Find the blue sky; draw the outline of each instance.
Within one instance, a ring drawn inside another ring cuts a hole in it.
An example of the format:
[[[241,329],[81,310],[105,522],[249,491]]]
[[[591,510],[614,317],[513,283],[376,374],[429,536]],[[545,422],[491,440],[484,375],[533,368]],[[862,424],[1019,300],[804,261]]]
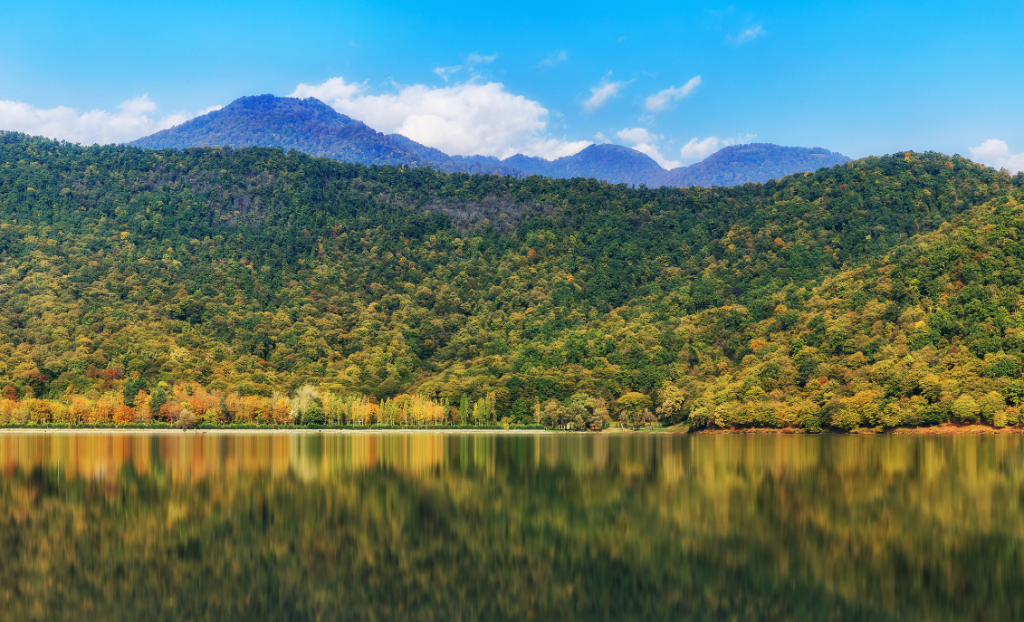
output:
[[[1024,169],[1024,71],[1019,39],[1024,20],[1024,3],[762,2],[710,3],[668,2],[507,3],[455,2],[114,2],[90,3],[44,0],[31,3],[5,2],[0,11],[0,127],[90,143],[131,140],[242,96],[261,93],[314,95],[383,132],[397,131],[452,153],[480,152],[503,157],[517,151],[548,157],[563,156],[591,142],[609,141],[640,148],[667,166],[689,163],[730,142],[753,141],[828,148],[855,157],[913,149],[958,153],[1016,170]]]

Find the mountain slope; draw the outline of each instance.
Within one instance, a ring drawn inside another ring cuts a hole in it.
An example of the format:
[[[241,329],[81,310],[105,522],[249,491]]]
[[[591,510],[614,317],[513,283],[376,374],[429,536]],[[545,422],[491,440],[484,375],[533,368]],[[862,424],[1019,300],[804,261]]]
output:
[[[726,147],[695,164],[666,171],[650,157],[633,149],[613,144],[591,145],[577,154],[552,161],[519,155],[501,161],[526,173],[558,178],[587,177],[615,183],[626,183],[632,185],[688,187],[735,186],[750,182],[759,183],[797,173],[810,172],[851,161],[846,156],[820,148],[785,147],[765,143],[737,145]]]
[[[633,189],[590,180],[525,179],[350,164],[267,148],[157,152],[124,147],[85,148],[8,133],[0,137],[0,385],[9,397],[49,397],[53,409],[69,395],[96,401],[106,391],[191,383],[239,400],[312,384],[338,394],[389,397],[411,391],[451,405],[487,399],[495,418],[529,421],[540,403],[548,420],[558,422],[580,392],[614,403],[640,405],[669,423],[685,418],[698,425],[790,425],[844,429],[872,421],[859,401],[892,399],[908,423],[970,418],[974,410],[965,394],[985,417],[1009,408],[1024,353],[1017,302],[1023,250],[1015,240],[1024,176],[1012,178],[958,157],[905,153],[736,188]],[[28,408],[0,398],[0,419]],[[994,391],[1005,398],[1001,408],[990,409]]]
[[[263,95],[240,98],[223,108],[133,142],[135,146],[157,149],[220,146],[244,147],[263,146],[297,150],[311,155],[364,164],[418,166],[429,166],[442,171],[522,176],[535,175],[556,178],[594,178],[605,182],[653,186],[729,186],[780,178],[788,174],[811,171],[849,161],[845,156],[822,149],[809,149],[762,144],[728,147],[692,166],[666,171],[647,155],[626,147],[610,144],[592,145],[576,154],[551,161],[519,154],[503,160],[484,156],[450,156],[398,134],[384,135],[312,98],[300,99]]]
[[[267,146],[294,149],[312,155],[368,164],[423,164],[427,162],[400,146],[391,144],[384,135],[312,98],[303,100],[262,95],[240,98],[221,109],[195,118],[177,126],[134,141],[135,146],[157,149],[220,146],[244,147]]]
[[[519,169],[530,175],[538,175],[555,178],[593,178],[611,183],[625,183],[637,186],[666,172],[649,156],[629,148],[612,144],[589,145],[577,154],[550,161],[540,158],[516,155],[502,161],[504,163]]]
[[[327,157],[349,162],[380,165],[431,166],[440,170],[479,173],[514,174],[519,172],[502,165],[495,159],[454,159],[437,150],[426,147],[399,135],[386,136],[313,98],[301,99],[261,95],[240,98],[221,109],[196,118],[174,127],[134,141],[131,145],[156,149],[220,146],[242,147],[261,146],[293,149],[319,157]]]
[[[399,134],[391,134],[386,137],[391,143],[404,149],[436,169],[445,172],[462,172],[474,174],[490,174],[519,176],[523,175],[522,171],[493,157],[483,156],[450,156],[437,149],[425,146]]]
[[[680,167],[652,177],[646,182],[650,186],[675,186],[679,187],[698,186],[704,187],[741,185],[745,183],[759,183],[797,173],[810,172],[848,162],[850,158],[838,153],[819,148],[784,147],[765,143],[753,143],[726,147],[714,153],[702,161],[686,167]]]

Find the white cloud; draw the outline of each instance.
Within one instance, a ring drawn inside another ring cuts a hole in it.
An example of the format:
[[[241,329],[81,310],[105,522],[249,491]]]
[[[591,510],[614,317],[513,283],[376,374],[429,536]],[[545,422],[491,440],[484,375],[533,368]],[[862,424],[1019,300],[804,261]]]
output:
[[[62,106],[50,109],[40,109],[22,102],[0,101],[0,129],[9,130],[85,144],[105,144],[127,142],[179,124],[198,115],[182,112],[176,113],[157,118],[155,114],[160,107],[145,95],[124,102],[117,106],[117,112],[110,112],[98,109],[83,113],[74,108]],[[203,114],[221,108],[215,105],[196,114]]]
[[[625,141],[633,143],[632,148],[647,155],[653,159],[661,166],[666,169],[671,169],[679,167],[683,164],[678,161],[669,160],[662,155],[659,148],[654,143],[662,139],[662,136],[653,134],[644,128],[626,128],[617,132],[616,136]]]
[[[334,77],[319,85],[299,84],[294,92],[289,96],[300,98],[312,97],[327,103],[336,100],[348,99],[359,94],[365,88],[363,84],[353,83],[346,83],[342,77]]]
[[[658,140],[660,136],[655,135],[644,128],[626,128],[617,132],[616,134],[619,138],[629,142],[638,143],[653,142]]]
[[[988,139],[978,146],[968,148],[973,160],[998,168],[1004,168],[1013,173],[1024,171],[1024,153],[1012,153],[1005,141],[997,139]]]
[[[746,133],[742,133],[736,138],[727,138],[723,139],[715,136],[710,136],[703,139],[693,138],[684,145],[680,150],[681,157],[685,160],[700,160],[725,147],[740,144],[748,143],[758,136],[756,134]]]
[[[690,79],[687,83],[680,87],[672,87],[661,91],[648,97],[645,103],[645,107],[652,112],[659,112],[667,108],[672,101],[677,101],[685,98],[689,96],[697,86],[701,84],[701,76],[699,75]]]
[[[614,98],[626,83],[622,82],[609,82],[603,78],[600,84],[591,88],[591,97],[584,101],[583,106],[584,110],[588,112],[593,112],[605,105],[609,99]]]
[[[467,65],[473,66],[492,63],[496,59],[497,55],[484,56],[477,53],[470,53],[467,57]]]
[[[734,144],[734,139],[720,139],[714,136],[710,136],[703,139],[693,138],[679,150],[682,158],[687,159],[702,159],[715,152],[722,147]]]
[[[745,29],[736,35],[726,35],[726,42],[738,46],[768,34],[760,25],[754,27]]]
[[[561,50],[540,62],[541,67],[542,66],[552,67],[568,61],[569,57],[567,51]]]
[[[600,131],[595,134],[595,140],[600,144],[605,144],[611,142],[609,138]]]
[[[452,155],[485,155],[503,158],[519,153],[551,159],[573,154],[590,145],[590,141],[568,141],[547,135],[549,111],[538,102],[508,92],[502,83],[471,81],[438,88],[421,85],[398,86],[395,93],[375,95],[363,92],[362,85],[348,85],[339,77],[318,86],[300,85],[291,96],[304,96],[332,83],[337,86],[322,91],[336,96],[321,99],[339,111],[363,122],[381,132],[399,134]]]

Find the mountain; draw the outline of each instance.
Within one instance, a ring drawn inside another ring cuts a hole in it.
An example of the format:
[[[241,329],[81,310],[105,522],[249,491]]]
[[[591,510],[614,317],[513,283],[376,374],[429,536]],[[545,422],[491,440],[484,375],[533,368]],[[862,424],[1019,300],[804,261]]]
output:
[[[726,147],[714,153],[702,161],[686,167],[677,168],[652,177],[646,183],[650,186],[675,186],[679,187],[698,186],[704,187],[741,185],[745,183],[761,183],[771,179],[780,179],[787,175],[804,172],[811,172],[849,162],[850,158],[838,153],[819,148],[786,147],[764,143],[753,143]]]
[[[268,148],[155,151],[126,146],[86,147],[0,132],[0,423],[125,421],[155,417],[174,422],[187,411],[215,420],[293,423],[310,412],[311,421],[393,421],[406,412],[413,421],[542,422],[552,427],[598,427],[606,414],[633,424],[651,419],[711,428],[762,427],[844,430],[979,421],[999,426],[1020,422],[1024,390],[1024,339],[1020,324],[1024,244],[1013,232],[1024,227],[1024,174],[1012,177],[955,156],[906,152],[733,188],[633,188],[577,178],[564,180],[438,172],[427,168],[370,167]]]
[[[652,187],[670,186],[679,187],[699,186],[704,187],[741,185],[748,182],[759,183],[796,173],[809,172],[849,162],[850,158],[838,153],[819,148],[786,147],[762,143],[730,146],[724,148],[698,163],[666,171],[650,157],[633,149],[611,144],[591,145],[577,154],[550,161],[539,158],[520,155],[512,156],[502,162],[526,173],[558,178],[590,177],[609,182]]]
[[[493,158],[454,158],[399,135],[387,136],[313,98],[302,99],[261,95],[239,98],[224,108],[192,119],[182,124],[137,140],[130,144],[140,147],[158,149],[218,146],[246,147],[255,146],[278,147],[288,150],[293,149],[315,156],[365,164],[407,166],[429,166],[448,172],[459,171],[473,173],[519,174]]]
[[[592,178],[613,183],[626,183],[635,186],[653,179],[665,173],[664,169],[648,156],[635,150],[623,146],[611,144],[590,145],[576,154],[551,161],[541,158],[518,155],[505,159],[504,163],[521,170],[528,175],[538,175],[555,178]]]
[[[813,171],[849,161],[845,156],[819,148],[811,149],[763,144],[729,146],[696,164],[667,171],[648,156],[633,149],[613,144],[592,145],[576,154],[551,161],[519,154],[502,160],[485,156],[451,156],[398,134],[385,135],[313,98],[302,99],[261,95],[240,98],[223,108],[132,142],[134,146],[156,149],[220,146],[244,147],[259,146],[293,149],[316,156],[369,165],[429,166],[441,171],[521,176],[536,175],[554,178],[593,178],[607,182],[652,186],[728,186],[762,182],[795,173]]]
[[[425,146],[399,134],[391,134],[386,137],[389,142],[410,152],[433,168],[446,172],[463,172],[475,174],[486,174],[509,175],[518,177],[523,175],[522,171],[494,157],[482,156],[450,156],[437,149]]]
[[[223,108],[195,118],[177,126],[134,141],[133,145],[155,149],[224,146],[236,147],[267,146],[298,150],[311,155],[367,164],[420,165],[427,163],[403,147],[389,143],[385,136],[362,123],[338,112],[316,99],[279,98],[269,95],[239,98]]]

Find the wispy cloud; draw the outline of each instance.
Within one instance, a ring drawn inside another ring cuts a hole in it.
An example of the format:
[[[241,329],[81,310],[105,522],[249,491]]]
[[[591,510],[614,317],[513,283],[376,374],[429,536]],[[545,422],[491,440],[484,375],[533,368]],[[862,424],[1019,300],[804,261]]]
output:
[[[540,66],[553,67],[568,61],[569,56],[566,50],[561,50],[546,58],[540,62]]]
[[[462,65],[455,65],[457,66],[443,67],[437,67],[432,71],[446,82],[448,81],[449,77],[463,69]]]
[[[661,91],[648,97],[645,102],[645,107],[648,111],[655,112],[660,112],[667,108],[671,102],[680,100],[689,96],[697,86],[701,84],[701,76],[698,75],[690,79],[687,83],[680,87],[671,87]]]
[[[466,59],[467,65],[472,66],[487,64],[491,63],[497,58],[497,54],[488,56],[482,55],[474,52],[469,54]]]
[[[762,26],[758,25],[753,27],[747,28],[734,35],[727,35],[725,39],[727,43],[738,46],[766,35],[767,32]]]
[[[83,113],[72,107],[60,106],[50,109],[40,109],[24,102],[0,101],[0,129],[9,130],[85,144],[104,144],[128,142],[155,132],[175,126],[196,116],[217,110],[221,106],[213,106],[196,113],[180,112],[158,117],[159,106],[145,94],[119,104],[116,113],[97,109]]]
[[[981,163],[995,167],[1005,169],[1014,173],[1024,171],[1024,152],[1018,153],[1012,153],[1007,142],[997,139],[989,139],[975,147],[969,147],[972,159]]]
[[[591,88],[591,96],[583,102],[583,107],[586,112],[593,112],[604,106],[609,100],[618,95],[619,91],[628,83],[624,82],[608,82],[606,77],[596,86]]]
[[[347,84],[340,76],[317,86],[300,85],[292,96],[315,96],[341,112],[366,123],[375,129],[387,133],[399,133],[421,143],[453,155],[487,155],[505,158],[518,153],[552,159],[576,153],[592,143],[588,141],[572,141],[552,136],[549,122],[550,112],[538,102],[508,92],[501,83],[474,80],[437,88],[422,85],[394,85],[394,92],[382,94],[368,94],[362,84]]]
[[[659,147],[655,144],[665,137],[654,134],[644,128],[625,128],[615,133],[617,136],[624,141],[632,144],[632,148],[647,155],[653,159],[661,166],[666,169],[671,169],[679,167],[683,164],[678,161],[669,160],[662,155]]]
[[[465,63],[457,65],[441,67],[436,67],[432,72],[447,82],[451,76],[465,69],[471,72],[475,67],[488,64],[492,62],[497,58],[497,54],[488,56],[473,52],[466,56]]]

